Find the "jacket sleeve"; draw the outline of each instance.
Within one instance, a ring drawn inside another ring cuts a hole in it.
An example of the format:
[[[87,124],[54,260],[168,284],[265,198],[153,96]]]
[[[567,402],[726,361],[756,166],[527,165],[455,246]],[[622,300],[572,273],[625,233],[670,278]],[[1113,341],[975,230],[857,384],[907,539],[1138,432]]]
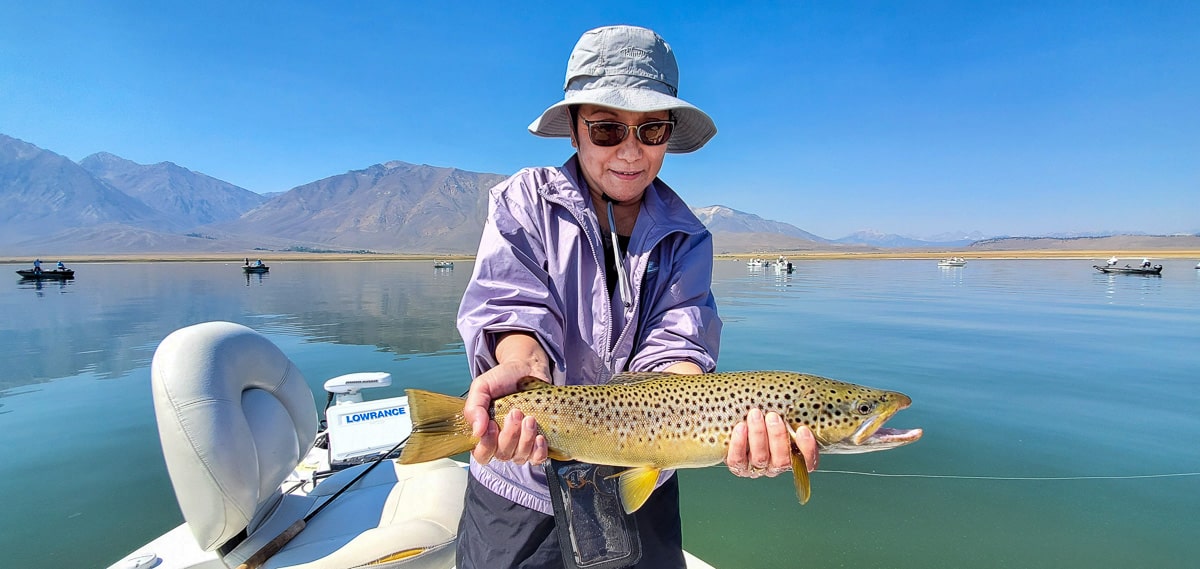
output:
[[[507,197],[506,189],[513,184],[520,184],[521,180],[515,176],[489,192],[489,206],[472,277],[466,288],[458,313],[457,325],[464,342],[472,375],[476,376],[496,365],[494,353],[497,338],[502,333],[514,331],[532,332],[539,340],[551,360],[551,374],[560,375],[563,349],[558,339],[563,337],[564,318],[550,291],[549,276],[545,269],[546,251],[542,233],[536,229],[537,214],[529,210],[536,205],[519,206]],[[537,202],[523,201],[529,205]]]
[[[704,231],[700,233],[686,236],[660,251],[658,262],[660,271],[671,271],[654,279],[646,279],[655,283],[643,291],[645,302],[637,349],[628,367],[631,371],[659,371],[679,361],[691,361],[707,372],[714,372],[718,355],[722,323],[717,313],[716,302],[711,290],[713,263],[713,246],[711,233]]]

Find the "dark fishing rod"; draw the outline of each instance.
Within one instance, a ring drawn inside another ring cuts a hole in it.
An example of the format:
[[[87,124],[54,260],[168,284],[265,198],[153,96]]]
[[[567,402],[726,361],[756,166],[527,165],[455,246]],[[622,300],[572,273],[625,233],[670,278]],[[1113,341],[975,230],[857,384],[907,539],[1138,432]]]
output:
[[[338,490],[316,508],[299,520],[295,522],[253,554],[246,561],[239,565],[236,569],[257,569],[268,559],[280,551],[306,527],[308,521],[317,515],[327,506],[360,480],[391,455],[399,450],[405,444],[409,437],[405,437],[390,450],[382,454],[347,484]]]

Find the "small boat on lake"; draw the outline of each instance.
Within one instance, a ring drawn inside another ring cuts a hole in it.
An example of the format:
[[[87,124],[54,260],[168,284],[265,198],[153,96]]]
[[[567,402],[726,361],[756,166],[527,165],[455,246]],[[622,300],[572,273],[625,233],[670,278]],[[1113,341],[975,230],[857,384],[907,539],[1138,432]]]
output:
[[[261,274],[269,272],[269,267],[263,263],[261,259],[257,260],[252,263],[247,259],[242,268],[246,274]]]
[[[793,272],[794,268],[791,262],[787,260],[788,259],[781,254],[775,264],[775,272],[778,274],[790,274]]]
[[[434,269],[454,269],[454,264],[452,261],[444,260],[434,260]]]
[[[960,257],[950,257],[952,258],[943,259],[938,262],[938,266],[945,267],[960,267],[964,266],[967,262],[966,260]]]
[[[1128,265],[1121,267],[1110,265],[1101,266],[1099,265],[1093,265],[1094,268],[1102,273],[1131,274],[1136,275],[1161,276],[1162,265],[1132,267]]]
[[[15,271],[24,279],[41,280],[68,280],[74,278],[75,271],[71,269],[57,269],[48,271],[44,270],[39,271],[33,270],[19,270]]]

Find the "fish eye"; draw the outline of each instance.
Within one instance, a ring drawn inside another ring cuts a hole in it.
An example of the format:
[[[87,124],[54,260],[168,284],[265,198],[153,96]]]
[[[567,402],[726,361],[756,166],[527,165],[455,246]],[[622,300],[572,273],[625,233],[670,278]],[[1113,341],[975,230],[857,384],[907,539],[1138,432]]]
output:
[[[856,410],[859,414],[866,415],[871,413],[875,408],[875,402],[858,402],[856,405]]]

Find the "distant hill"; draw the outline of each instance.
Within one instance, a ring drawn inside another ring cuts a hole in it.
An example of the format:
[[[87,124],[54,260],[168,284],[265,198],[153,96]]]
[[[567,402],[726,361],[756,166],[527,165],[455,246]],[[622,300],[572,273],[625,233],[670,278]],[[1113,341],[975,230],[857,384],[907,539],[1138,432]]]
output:
[[[992,251],[1015,250],[1087,250],[1110,251],[1149,250],[1193,250],[1200,249],[1200,235],[1179,235],[1163,236],[1141,235],[1115,235],[1117,236],[1056,238],[1044,237],[1012,237],[982,240],[969,245],[968,250]]]
[[[192,227],[234,220],[249,210],[267,201],[265,197],[234,185],[168,162],[151,165],[142,165],[102,151],[89,156],[79,162],[80,166],[108,184],[171,218],[181,226]]]
[[[507,177],[502,175],[480,173],[393,161],[327,178],[297,187],[262,204],[235,221],[214,226],[234,233],[262,235],[324,244],[328,246],[396,252],[469,253],[477,248],[486,212],[487,190]]]
[[[786,223],[765,219],[755,214],[743,212],[721,205],[691,208],[693,212],[713,234],[715,254],[726,254],[756,252],[768,253],[779,251],[825,250],[839,248],[836,244],[826,239]]]
[[[955,248],[964,247],[978,240],[990,237],[978,232],[965,232],[945,233],[925,238],[921,238],[894,234],[886,234],[869,230],[863,230],[835,240],[833,242],[852,245],[864,245],[888,248],[920,248],[925,247],[948,248]]]
[[[692,210],[711,232],[716,233],[774,234],[797,238],[819,243],[829,243],[830,241],[786,223],[764,219],[757,215],[740,211],[721,205],[691,208]]]
[[[159,231],[176,231],[184,228],[169,217],[106,183],[66,157],[11,137],[0,135],[0,244],[12,244],[30,241],[65,230],[106,225],[144,228]]]
[[[231,252],[298,250],[313,251],[364,251],[442,254],[472,254],[476,250],[486,214],[487,191],[507,176],[391,161],[301,185],[286,192],[263,196],[167,161],[147,166],[104,152],[91,155],[77,164],[65,157],[11,137],[0,135],[0,254],[15,255],[61,254]],[[868,251],[882,248],[1007,250],[1022,249],[1089,249],[1106,250],[1200,248],[1200,236],[1121,236],[1082,238],[981,238],[981,234],[960,232],[921,239],[866,231],[832,241],[787,224],[719,205],[692,208],[714,235],[714,249],[718,254],[763,253],[791,251]]]

